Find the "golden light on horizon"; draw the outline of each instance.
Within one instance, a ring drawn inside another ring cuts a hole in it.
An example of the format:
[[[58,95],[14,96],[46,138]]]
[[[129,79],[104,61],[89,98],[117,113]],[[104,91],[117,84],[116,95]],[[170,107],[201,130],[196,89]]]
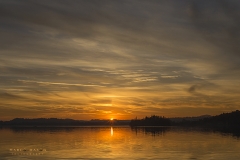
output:
[[[113,121],[113,118],[110,118],[111,121]]]

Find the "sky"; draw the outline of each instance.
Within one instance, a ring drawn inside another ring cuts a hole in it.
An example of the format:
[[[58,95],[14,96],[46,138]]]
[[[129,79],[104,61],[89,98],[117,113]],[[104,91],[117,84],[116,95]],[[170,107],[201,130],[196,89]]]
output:
[[[0,0],[0,116],[0,120],[9,120],[15,118],[46,118],[50,117],[80,119],[132,119],[136,117],[140,118],[152,115],[158,115],[168,117],[175,117],[209,115],[215,115],[240,109],[240,8],[240,0],[118,0],[50,0]]]

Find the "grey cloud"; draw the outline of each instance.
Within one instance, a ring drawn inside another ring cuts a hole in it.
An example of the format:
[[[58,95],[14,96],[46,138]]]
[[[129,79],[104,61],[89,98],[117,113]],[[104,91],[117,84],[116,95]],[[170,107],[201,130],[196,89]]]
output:
[[[176,0],[170,1],[145,1],[139,0],[127,1],[93,0],[89,1],[69,0],[43,0],[39,1],[25,0],[6,0],[1,2],[0,11],[1,28],[0,33],[0,86],[10,94],[1,95],[9,100],[15,95],[25,93],[37,96],[31,100],[43,105],[52,104],[69,103],[61,93],[66,92],[76,92],[90,95],[87,100],[78,103],[82,106],[91,103],[104,103],[111,100],[107,99],[101,99],[90,100],[93,94],[113,94],[118,92],[126,97],[118,100],[122,104],[139,106],[143,107],[148,105],[159,106],[164,105],[168,106],[169,101],[173,100],[175,105],[185,104],[183,100],[195,106],[199,102],[207,101],[208,105],[219,104],[223,95],[230,98],[227,94],[234,93],[233,98],[240,92],[231,83],[238,84],[240,76],[239,61],[239,1],[235,0],[192,1],[186,0],[180,1]],[[53,103],[54,99],[43,100],[44,94],[57,98],[56,92],[59,92],[59,96],[63,96],[59,102]],[[234,98],[228,104],[224,102],[225,105],[234,104]],[[130,99],[126,99],[128,92],[131,92]],[[77,101],[71,103],[74,105],[78,105]],[[126,109],[127,112],[132,111],[132,109]],[[166,97],[171,94],[172,98]],[[217,94],[215,98],[211,95]],[[197,97],[199,101],[193,99]]]
[[[21,96],[16,95],[5,92],[1,92],[3,93],[0,93],[0,99],[5,100],[18,100],[27,99]]]
[[[219,66],[223,72],[227,69],[229,71],[238,68],[239,70],[239,53],[240,49],[239,45],[240,39],[240,14],[239,9],[240,5],[239,1],[232,1],[218,0],[220,1],[214,0],[216,1],[193,1],[189,6],[190,15],[192,19],[192,21],[196,28],[201,34],[200,36],[204,38],[208,42],[213,45],[217,48],[216,52],[219,52],[212,62]]]
[[[220,86],[217,85],[206,81],[204,83],[204,81],[201,83],[195,84],[191,86],[188,90],[190,93],[194,94],[199,93],[197,94],[203,93],[204,95],[204,92],[209,92],[210,90],[219,89]]]

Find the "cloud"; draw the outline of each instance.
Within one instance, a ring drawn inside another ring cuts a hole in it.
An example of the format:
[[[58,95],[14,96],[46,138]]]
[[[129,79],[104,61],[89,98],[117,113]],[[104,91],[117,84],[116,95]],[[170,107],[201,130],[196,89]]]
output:
[[[190,93],[195,93],[202,89],[207,89],[208,90],[212,88],[213,90],[214,87],[218,87],[217,86],[211,83],[205,82],[206,83],[201,83],[192,85],[188,90]]]
[[[18,80],[19,82],[28,83],[34,83],[46,85],[53,85],[68,86],[76,86],[91,87],[105,87],[103,86],[96,85],[90,84],[76,84],[66,83],[52,82],[46,82],[36,81],[22,80]]]
[[[25,99],[22,97],[17,95],[6,93],[8,92],[2,92],[4,93],[0,93],[0,98],[1,96],[2,101],[5,100],[12,100],[12,99],[16,100],[19,99],[17,100],[21,99]]]
[[[217,110],[221,110],[214,104],[222,104],[222,108],[232,105],[239,106],[237,98],[240,94],[238,90],[240,74],[239,41],[239,12],[240,4],[237,0],[190,1],[186,0],[180,1],[144,1],[140,0],[126,1],[113,1],[105,0],[101,1],[55,0],[47,1],[9,0],[1,2],[0,11],[1,26],[0,49],[0,84],[2,88],[4,102],[0,102],[0,105],[5,105],[15,109],[19,107],[23,109],[29,107],[47,108],[53,106],[59,107],[59,111],[67,111],[68,106],[76,107],[81,106],[90,107],[94,106],[95,110],[88,110],[92,114],[98,114],[96,110],[131,115],[145,112],[147,107],[149,112],[160,112],[162,108],[182,108],[186,106],[197,107],[201,103],[210,108],[214,106]],[[73,113],[78,110],[70,109]],[[67,106],[62,108],[60,104]]]

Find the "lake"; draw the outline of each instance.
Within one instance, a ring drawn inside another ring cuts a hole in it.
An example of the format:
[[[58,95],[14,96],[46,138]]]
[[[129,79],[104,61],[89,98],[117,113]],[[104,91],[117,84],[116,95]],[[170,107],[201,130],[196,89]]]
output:
[[[13,128],[0,128],[0,159],[22,159],[26,160],[31,159],[39,159],[43,160],[48,159],[165,159],[169,160],[184,159],[211,160],[215,159],[218,160],[240,160],[240,141],[239,137],[233,134],[210,131],[206,131],[199,129],[187,129],[175,127],[147,127],[131,128],[128,126],[106,126],[104,127],[100,126],[92,127],[35,127]]]

